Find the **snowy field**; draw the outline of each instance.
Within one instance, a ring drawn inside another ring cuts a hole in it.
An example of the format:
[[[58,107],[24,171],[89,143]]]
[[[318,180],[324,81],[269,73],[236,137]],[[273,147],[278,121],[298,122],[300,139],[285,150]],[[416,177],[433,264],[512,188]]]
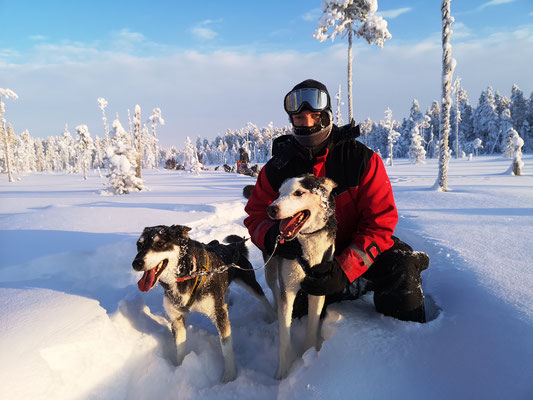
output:
[[[173,340],[162,308],[162,289],[158,286],[148,293],[140,293],[136,283],[140,276],[131,269],[137,238],[144,227],[160,224],[185,224],[193,228],[190,236],[204,242],[234,233],[245,236],[242,187],[254,180],[245,176],[212,171],[195,176],[179,171],[143,171],[148,191],[124,196],[100,196],[106,182],[93,172],[85,182],[80,175],[30,174],[11,184],[4,175],[0,187],[0,339],[2,399],[427,399],[533,399],[533,156],[527,154],[522,178],[505,174],[511,161],[495,157],[478,157],[472,161],[451,159],[449,178],[450,193],[432,190],[437,174],[436,159],[418,167],[400,159],[388,169],[401,218],[395,234],[431,257],[430,268],[423,273],[426,305],[431,321],[423,325],[395,320],[375,313],[370,293],[358,300],[330,306],[322,327],[323,344],[320,351],[309,350],[295,363],[289,377],[282,382],[273,379],[277,365],[278,323],[266,323],[261,304],[238,286],[232,286],[230,314],[239,377],[229,384],[219,384],[223,360],[215,328],[205,316],[192,314],[188,324],[188,354],[180,367],[173,364]],[[304,319],[295,323],[293,333],[297,341],[303,337]],[[253,266],[262,266],[260,253],[249,244]],[[261,270],[257,278],[271,299]]]

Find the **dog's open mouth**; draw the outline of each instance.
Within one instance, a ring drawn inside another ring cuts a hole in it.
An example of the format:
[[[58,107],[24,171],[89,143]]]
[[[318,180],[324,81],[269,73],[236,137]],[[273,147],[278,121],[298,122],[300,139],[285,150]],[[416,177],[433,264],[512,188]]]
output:
[[[280,222],[280,232],[284,240],[290,240],[294,239],[310,216],[310,212],[307,210],[303,210],[288,218],[282,219]]]
[[[161,261],[157,266],[147,271],[145,271],[142,277],[138,282],[138,287],[140,291],[144,292],[148,292],[155,284],[157,280],[163,271],[166,267],[168,263],[168,259],[164,259],[166,260]]]

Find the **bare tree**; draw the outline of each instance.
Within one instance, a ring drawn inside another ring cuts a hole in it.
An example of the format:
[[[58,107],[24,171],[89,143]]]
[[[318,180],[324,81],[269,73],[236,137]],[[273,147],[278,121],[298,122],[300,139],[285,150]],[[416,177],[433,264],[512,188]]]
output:
[[[452,49],[450,42],[450,37],[452,33],[451,25],[454,21],[450,11],[450,4],[451,0],[443,0],[441,5],[442,17],[442,47],[443,51],[442,60],[442,103],[440,120],[439,139],[439,147],[440,151],[439,158],[439,170],[437,184],[439,189],[443,191],[447,191],[447,176],[449,160],[449,148],[448,144],[450,129],[451,92],[452,81],[453,77],[453,71],[455,67],[455,60],[451,57]]]
[[[330,38],[333,40],[338,33],[343,37],[348,36],[348,95],[349,117],[350,123],[353,119],[352,82],[352,46],[354,34],[358,38],[363,37],[370,44],[375,44],[382,48],[384,41],[392,37],[387,28],[387,22],[380,16],[375,15],[378,7],[377,0],[346,0],[343,2],[336,0],[323,0],[322,5],[323,14],[318,22],[318,27],[313,36],[318,40],[322,42]],[[328,34],[329,28],[332,28],[332,32]]]
[[[0,133],[2,136],[4,143],[5,159],[9,182],[13,182],[12,169],[12,163],[10,157],[10,140],[9,133],[6,127],[6,120],[4,116],[5,112],[5,108],[1,97],[9,98],[18,99],[18,95],[11,90],[7,89],[0,88]]]

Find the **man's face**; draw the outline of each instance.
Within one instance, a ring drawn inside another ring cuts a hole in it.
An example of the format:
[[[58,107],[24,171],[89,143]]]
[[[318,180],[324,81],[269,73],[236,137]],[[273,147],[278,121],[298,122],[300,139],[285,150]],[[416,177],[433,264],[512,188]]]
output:
[[[312,127],[319,123],[321,112],[316,112],[305,110],[300,113],[292,115],[292,122],[294,126],[299,127]]]

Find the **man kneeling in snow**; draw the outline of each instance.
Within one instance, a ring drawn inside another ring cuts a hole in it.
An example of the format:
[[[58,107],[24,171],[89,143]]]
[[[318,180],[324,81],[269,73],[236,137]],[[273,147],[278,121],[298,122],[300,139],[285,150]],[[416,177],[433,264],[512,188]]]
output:
[[[309,173],[333,179],[339,186],[333,190],[336,204],[335,213],[338,224],[335,259],[312,267],[313,274],[305,278],[301,285],[304,293],[318,296],[326,295],[326,303],[354,297],[354,284],[361,277],[369,281],[374,294],[374,302],[377,312],[406,321],[426,322],[424,298],[421,286],[421,271],[429,266],[429,258],[425,253],[414,252],[410,246],[392,236],[398,220],[398,215],[390,182],[381,158],[370,149],[354,139],[359,135],[359,127],[352,124],[339,128],[333,124],[330,97],[326,87],[322,83],[309,79],[295,86],[285,97],[285,109],[293,126],[293,133],[279,137],[273,142],[272,158],[260,172],[254,189],[245,208],[248,216],[244,221],[254,244],[271,255],[274,250],[279,231],[279,224],[268,217],[266,209],[279,195],[279,188],[285,179]],[[303,252],[297,239],[276,246],[276,254],[284,258],[295,259]],[[305,312],[306,306],[299,303],[299,299],[307,300],[307,296],[298,296],[295,305],[295,314]]]

